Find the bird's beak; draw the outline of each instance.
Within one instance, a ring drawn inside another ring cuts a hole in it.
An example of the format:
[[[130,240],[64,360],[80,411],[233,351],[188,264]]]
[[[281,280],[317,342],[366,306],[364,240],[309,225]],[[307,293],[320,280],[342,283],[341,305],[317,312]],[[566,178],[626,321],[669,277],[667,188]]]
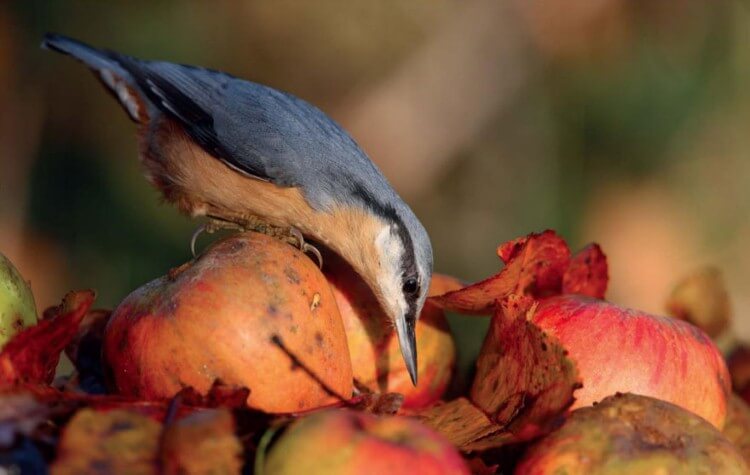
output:
[[[400,349],[413,385],[416,386],[418,381],[417,358],[417,351],[415,331],[415,326],[416,320],[414,316],[407,315],[396,320],[396,329],[399,341]]]

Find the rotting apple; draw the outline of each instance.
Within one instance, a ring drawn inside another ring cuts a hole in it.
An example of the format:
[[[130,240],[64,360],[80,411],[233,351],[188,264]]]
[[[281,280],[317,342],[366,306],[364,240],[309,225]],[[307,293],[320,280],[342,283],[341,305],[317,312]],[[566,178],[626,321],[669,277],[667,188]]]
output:
[[[352,360],[352,367],[355,380],[362,386],[376,392],[394,392],[404,394],[404,408],[424,407],[440,399],[447,388],[455,368],[456,349],[444,311],[428,302],[423,309],[415,327],[418,355],[418,367],[419,380],[416,388],[412,383],[400,353],[399,344],[392,325],[368,286],[347,264],[333,256],[326,256],[324,272],[332,287],[345,328]],[[451,277],[437,274],[433,278],[433,284],[430,289],[432,296],[434,287],[440,293],[461,287],[461,283]]]
[[[321,411],[293,422],[272,446],[263,463],[263,473],[269,475],[302,474],[310,475],[323,474],[327,475],[365,473],[398,475],[418,473],[424,475],[470,474],[467,466],[455,447],[441,436],[414,419],[400,416],[377,416],[362,412],[344,409]]]
[[[515,474],[538,475],[568,473],[629,474],[712,473],[731,474],[747,474],[748,467],[737,448],[715,428],[699,417],[672,404],[652,398],[630,394],[620,394],[606,398],[595,406],[575,410],[559,429],[532,446],[517,466]]]
[[[246,402],[250,407],[273,413],[305,411],[352,395],[352,372],[346,337],[337,306],[328,282],[313,261],[296,249],[274,238],[258,233],[234,234],[213,245],[198,258],[134,291],[115,309],[105,329],[103,353],[110,385],[119,393],[149,399],[170,397],[185,387],[191,386],[201,393],[206,393],[217,379],[229,385],[244,386],[251,390]]]
[[[583,385],[575,394],[576,399],[573,408],[586,406],[618,392],[630,392],[665,400],[698,414],[719,429],[723,427],[727,409],[727,399],[730,392],[730,379],[724,359],[712,340],[695,326],[676,319],[651,315],[646,313],[624,308],[608,302],[579,296],[563,295],[542,300],[531,319],[534,324],[558,339],[568,351],[579,372]]]

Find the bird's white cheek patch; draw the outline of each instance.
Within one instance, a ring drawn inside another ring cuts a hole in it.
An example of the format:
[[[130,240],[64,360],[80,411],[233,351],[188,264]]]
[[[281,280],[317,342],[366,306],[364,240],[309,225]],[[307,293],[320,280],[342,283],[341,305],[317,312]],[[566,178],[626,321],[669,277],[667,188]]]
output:
[[[379,253],[380,263],[380,270],[378,278],[380,288],[385,300],[385,305],[389,306],[390,313],[394,315],[404,315],[407,309],[407,306],[401,288],[400,261],[403,250],[399,240],[395,238],[389,226],[384,226],[377,235],[375,241],[375,247]]]

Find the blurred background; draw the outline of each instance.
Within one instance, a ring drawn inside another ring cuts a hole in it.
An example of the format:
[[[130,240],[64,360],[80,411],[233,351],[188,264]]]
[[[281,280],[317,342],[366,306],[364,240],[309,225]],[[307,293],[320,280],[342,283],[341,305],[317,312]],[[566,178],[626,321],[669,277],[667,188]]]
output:
[[[39,309],[57,303],[66,290],[92,287],[99,292],[99,306],[113,307],[130,291],[190,258],[189,238],[196,225],[165,204],[140,175],[133,125],[116,103],[80,64],[37,48],[44,32],[55,31],[140,57],[204,65],[294,93],[322,108],[347,128],[421,218],[433,239],[436,269],[469,280],[484,278],[501,267],[494,250],[500,242],[534,231],[556,228],[577,248],[592,240],[600,243],[610,258],[610,300],[654,312],[663,312],[664,301],[674,283],[694,268],[713,263],[725,271],[740,334],[750,338],[750,132],[750,12],[746,2],[731,0],[412,0],[392,0],[124,1],[25,0],[0,3],[0,248],[32,283]],[[479,348],[486,323],[484,319],[452,318],[464,366]]]

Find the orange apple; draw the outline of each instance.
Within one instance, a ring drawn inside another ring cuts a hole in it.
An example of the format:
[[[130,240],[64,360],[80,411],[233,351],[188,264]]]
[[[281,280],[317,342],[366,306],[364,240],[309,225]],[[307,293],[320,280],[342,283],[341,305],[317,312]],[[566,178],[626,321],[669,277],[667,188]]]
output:
[[[352,395],[352,371],[346,337],[337,306],[329,285],[315,263],[295,248],[276,239],[258,233],[245,233],[232,236],[215,244],[198,258],[134,291],[114,311],[105,330],[103,352],[111,384],[118,393],[149,399],[170,397],[188,385],[205,394],[217,378],[227,385],[245,386],[251,390],[247,400],[249,407],[275,413],[304,411],[337,401],[311,375],[293,363],[290,353],[312,373],[343,399]]]
[[[404,408],[424,407],[440,399],[447,388],[453,373],[456,357],[455,345],[443,310],[428,302],[423,309],[415,327],[418,358],[417,367],[419,378],[416,388],[412,383],[402,357],[394,328],[367,285],[348,265],[333,257],[326,257],[324,271],[330,283],[342,317],[351,354],[353,374],[357,382],[375,392],[396,392],[405,395]],[[448,289],[454,289],[461,284],[448,276],[435,275],[434,282],[439,288],[438,294]]]

